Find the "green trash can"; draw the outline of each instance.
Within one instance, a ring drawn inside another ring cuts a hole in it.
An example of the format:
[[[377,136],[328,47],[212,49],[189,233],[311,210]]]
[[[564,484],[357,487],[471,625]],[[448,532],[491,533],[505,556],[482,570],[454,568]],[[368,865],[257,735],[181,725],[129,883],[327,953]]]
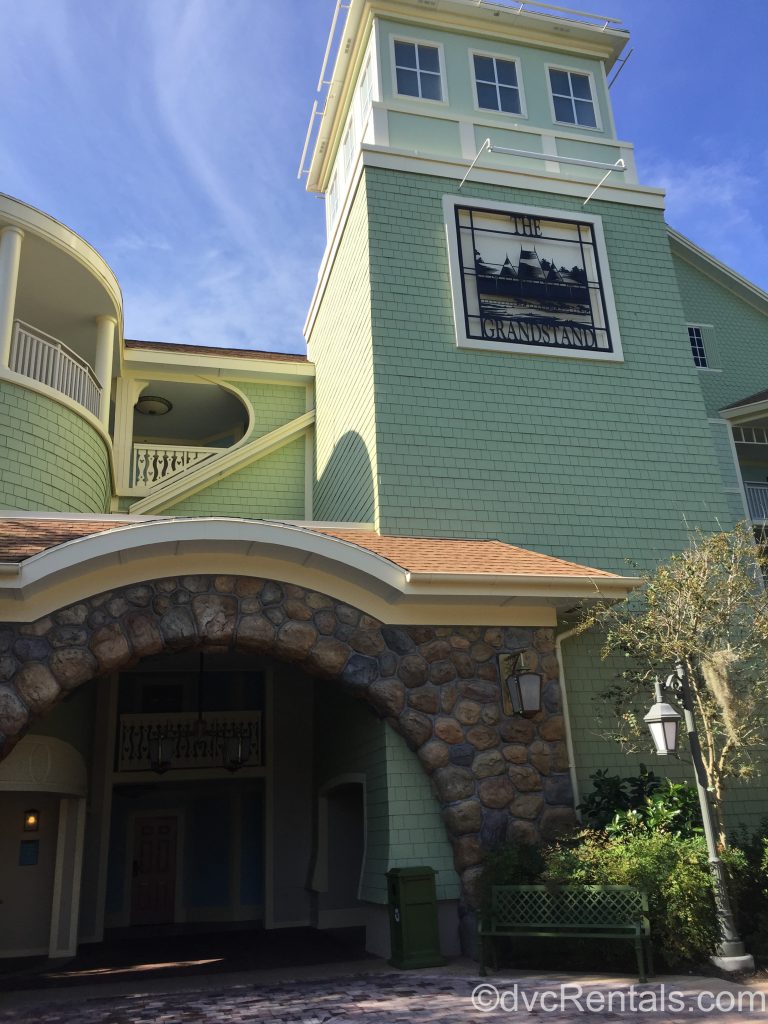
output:
[[[391,943],[390,965],[403,969],[410,969],[439,966],[446,962],[440,952],[435,879],[435,871],[429,867],[392,868],[387,874]]]

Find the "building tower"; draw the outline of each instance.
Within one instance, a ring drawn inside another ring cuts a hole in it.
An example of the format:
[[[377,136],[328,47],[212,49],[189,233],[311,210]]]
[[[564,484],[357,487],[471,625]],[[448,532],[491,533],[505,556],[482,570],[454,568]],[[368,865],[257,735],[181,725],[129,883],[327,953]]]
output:
[[[317,516],[343,520],[374,520],[381,533],[497,538],[621,572],[627,557],[646,565],[683,546],[690,527],[729,526],[744,514],[735,481],[728,480],[734,501],[726,497],[715,454],[707,413],[690,347],[661,191],[638,183],[632,145],[617,136],[607,81],[629,39],[616,21],[555,10],[543,4],[508,5],[467,0],[351,0],[332,71],[320,76],[328,85],[307,168],[307,189],[326,195],[328,243],[306,326],[310,357],[317,366]]]

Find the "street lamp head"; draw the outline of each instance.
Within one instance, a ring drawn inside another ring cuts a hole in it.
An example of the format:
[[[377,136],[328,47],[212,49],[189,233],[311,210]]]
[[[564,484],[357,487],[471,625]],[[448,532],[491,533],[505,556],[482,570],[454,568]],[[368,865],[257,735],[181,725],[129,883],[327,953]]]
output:
[[[673,755],[676,751],[679,723],[682,716],[669,704],[658,699],[644,719],[649,728],[658,755]]]

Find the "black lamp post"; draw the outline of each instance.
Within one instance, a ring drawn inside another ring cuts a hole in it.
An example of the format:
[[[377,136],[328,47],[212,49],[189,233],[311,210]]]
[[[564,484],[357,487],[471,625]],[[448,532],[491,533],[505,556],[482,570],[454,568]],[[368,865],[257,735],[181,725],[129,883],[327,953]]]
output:
[[[726,971],[754,970],[754,958],[747,953],[737,930],[730,900],[724,868],[719,856],[715,834],[714,811],[711,800],[711,789],[698,738],[693,711],[693,698],[686,665],[680,658],[676,663],[675,670],[667,679],[663,687],[674,692],[682,709],[695,776],[714,892],[720,936],[717,955],[711,958],[715,965]],[[656,680],[656,703],[643,720],[648,724],[658,755],[674,755],[677,743],[678,728],[681,717],[677,711],[662,700],[662,683]]]

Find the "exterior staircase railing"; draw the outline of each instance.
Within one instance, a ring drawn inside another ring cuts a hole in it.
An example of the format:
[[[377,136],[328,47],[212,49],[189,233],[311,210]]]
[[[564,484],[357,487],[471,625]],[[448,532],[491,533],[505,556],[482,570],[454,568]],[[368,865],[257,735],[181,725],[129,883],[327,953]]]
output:
[[[226,449],[210,447],[178,446],[143,444],[134,444],[131,463],[131,487],[140,490],[151,489],[159,484],[164,483],[217,454],[221,454]]]

